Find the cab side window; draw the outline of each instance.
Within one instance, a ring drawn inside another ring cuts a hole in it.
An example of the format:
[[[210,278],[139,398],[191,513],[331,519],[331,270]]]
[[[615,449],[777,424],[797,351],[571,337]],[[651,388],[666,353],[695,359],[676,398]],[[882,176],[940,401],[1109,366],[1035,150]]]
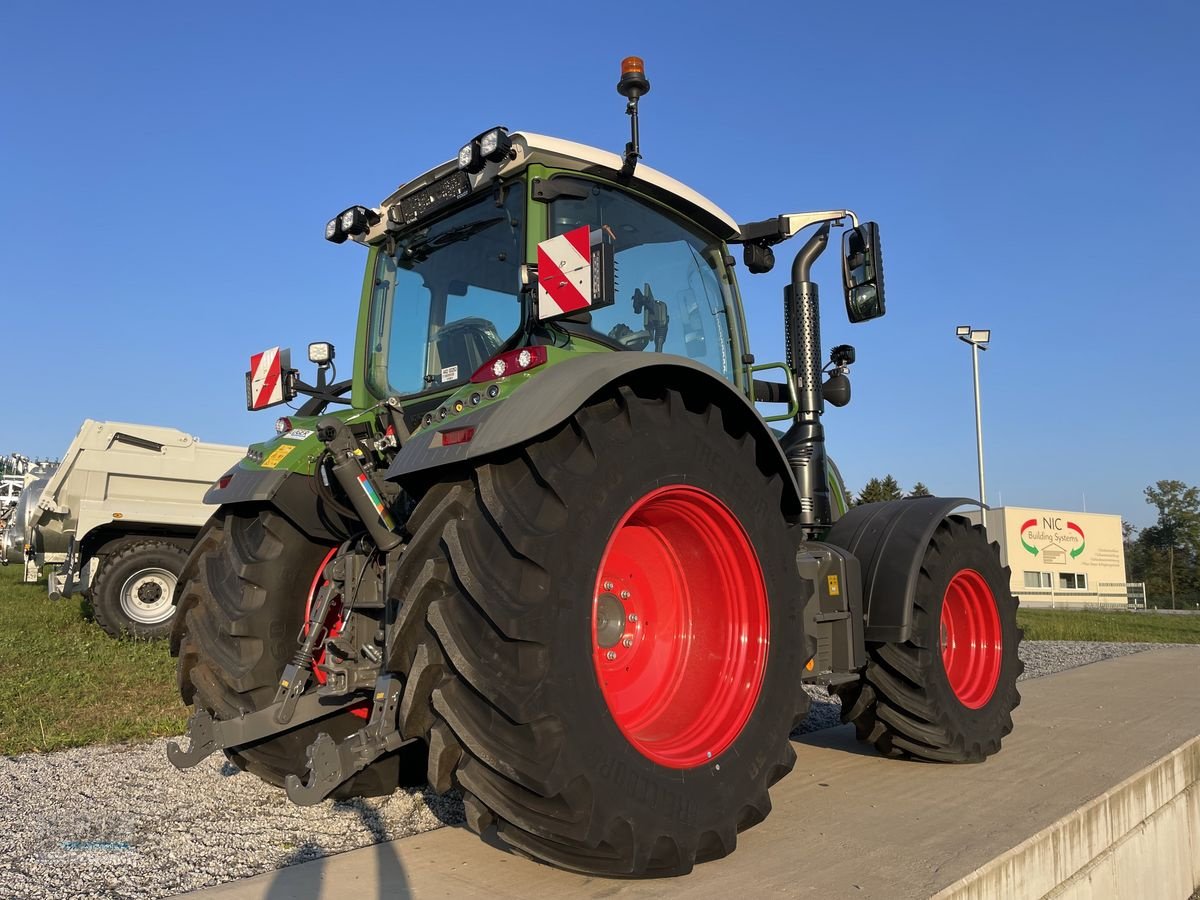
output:
[[[722,284],[721,266],[722,246],[680,219],[609,186],[580,179],[566,179],[577,194],[586,191],[586,198],[559,196],[549,206],[549,227],[552,238],[583,225],[604,230],[612,240],[616,267],[616,303],[610,307],[592,310],[585,333],[625,350],[663,352],[693,358],[731,381],[734,373],[725,298],[728,287]]]

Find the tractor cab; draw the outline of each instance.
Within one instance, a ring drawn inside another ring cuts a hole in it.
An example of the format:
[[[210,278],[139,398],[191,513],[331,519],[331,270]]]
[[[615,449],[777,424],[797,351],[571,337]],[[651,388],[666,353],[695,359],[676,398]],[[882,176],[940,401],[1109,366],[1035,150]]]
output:
[[[363,392],[376,401],[394,395],[419,414],[432,400],[466,383],[496,354],[523,346],[546,345],[581,352],[608,350],[670,353],[698,361],[732,383],[742,381],[739,360],[745,341],[727,241],[737,239],[737,225],[728,214],[675,180],[642,165],[633,177],[620,179],[621,157],[594,148],[546,136],[494,128],[467,144],[456,158],[401,186],[377,208],[351,207],[329,222],[325,236],[338,244],[350,240],[369,249],[361,371]],[[606,251],[598,256],[597,279],[611,285],[611,294],[585,298],[576,306],[558,306],[545,270],[563,261],[545,255],[555,244],[572,253],[565,236],[582,229]]]

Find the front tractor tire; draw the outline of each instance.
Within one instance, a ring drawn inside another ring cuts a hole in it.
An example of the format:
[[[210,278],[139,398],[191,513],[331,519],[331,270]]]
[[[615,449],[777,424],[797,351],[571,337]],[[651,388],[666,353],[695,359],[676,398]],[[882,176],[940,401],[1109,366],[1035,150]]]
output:
[[[1025,668],[1017,653],[1022,633],[1016,622],[1017,602],[1010,589],[1009,570],[1000,564],[997,546],[988,543],[984,530],[957,516],[942,521],[925,551],[920,570],[909,641],[868,645],[868,664],[859,681],[839,687],[843,721],[855,724],[858,739],[871,743],[884,755],[942,762],[980,762],[1000,749],[1001,741],[1013,728],[1011,713],[1021,700],[1015,683]]]
[[[197,540],[180,577],[178,620],[172,638],[172,652],[178,656],[178,684],[184,703],[205,709],[217,719],[229,719],[267,707],[273,702],[281,673],[298,647],[297,636],[303,626],[307,603],[332,547],[312,540],[274,509],[233,507],[217,511]],[[283,786],[288,774],[304,778],[308,768],[306,751],[322,731],[339,742],[364,726],[365,720],[350,709],[227,753],[230,762],[274,785]],[[335,798],[388,794],[402,783],[411,784],[404,773],[411,757],[420,755],[415,765],[423,773],[425,748],[414,744],[377,761],[333,792]]]
[[[174,595],[178,577],[187,559],[187,552],[173,542],[152,538],[136,538],[118,545],[99,560],[90,593],[92,612],[97,623],[110,637],[152,640],[167,638],[171,631],[176,610]]]
[[[808,707],[798,677],[809,654],[795,592],[795,541],[781,512],[782,485],[751,437],[712,406],[670,391],[638,393],[624,387],[586,406],[555,431],[503,456],[489,458],[460,482],[435,485],[422,500],[409,523],[411,539],[392,587],[400,608],[391,664],[407,676],[401,708],[401,732],[429,742],[429,782],[436,790],[462,789],[469,826],[480,833],[493,827],[503,841],[520,853],[566,869],[607,876],[666,876],[687,873],[695,863],[732,853],[738,832],[763,820],[771,808],[767,789],[790,770],[796,758],[787,736]]]

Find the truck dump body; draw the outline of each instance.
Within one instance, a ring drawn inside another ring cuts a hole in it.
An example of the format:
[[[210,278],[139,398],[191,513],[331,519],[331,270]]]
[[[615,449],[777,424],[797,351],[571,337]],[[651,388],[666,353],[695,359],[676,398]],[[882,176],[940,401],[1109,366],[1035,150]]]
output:
[[[84,423],[63,456],[62,463],[36,498],[29,498],[32,506],[24,538],[33,552],[26,569],[26,581],[37,579],[46,563],[63,563],[58,575],[51,575],[50,592],[70,594],[73,589],[90,589],[106,559],[137,541],[166,542],[185,552],[212,512],[202,501],[207,488],[246,453],[242,447],[204,442],[181,430],[158,426],[88,420]],[[149,588],[165,598],[174,582],[163,573]],[[152,568],[169,573],[175,566],[159,562]]]
[[[202,504],[203,494],[213,481],[245,454],[244,448],[201,441],[175,428],[86,420],[64,455],[62,463],[43,491],[28,527],[36,550],[47,553],[65,553],[72,537],[78,542],[96,528],[118,522],[125,526],[136,523],[199,528],[212,512]]]

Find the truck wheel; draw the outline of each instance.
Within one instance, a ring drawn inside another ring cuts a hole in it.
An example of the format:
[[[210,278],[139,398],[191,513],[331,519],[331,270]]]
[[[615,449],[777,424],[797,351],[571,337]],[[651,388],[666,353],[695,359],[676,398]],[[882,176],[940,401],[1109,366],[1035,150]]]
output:
[[[187,553],[173,542],[154,539],[140,539],[124,544],[100,559],[91,589],[91,601],[96,622],[111,636],[116,638],[161,639],[169,636],[175,611],[174,593],[178,577],[187,558]]]
[[[791,769],[795,759],[788,735],[807,706],[798,676],[808,656],[799,603],[795,603],[795,540],[781,511],[782,485],[748,434],[723,421],[720,409],[669,392],[647,396],[625,389],[590,404],[549,435],[478,466],[465,481],[433,487],[409,521],[411,539],[392,586],[401,606],[392,664],[407,674],[400,728],[429,742],[429,783],[437,790],[462,789],[469,826],[480,832],[494,825],[500,838],[522,854],[571,870],[604,875],[668,876],[734,851],[737,832],[762,820],[771,809],[767,789]]]
[[[959,516],[942,521],[925,551],[915,596],[911,638],[904,643],[868,644],[868,667],[859,681],[839,688],[843,722],[854,722],[859,740],[870,742],[884,755],[948,762],[978,762],[997,752],[1013,726],[1011,713],[1021,700],[1015,684],[1024,667],[1017,654],[1022,633],[1016,622],[1017,601],[1010,591],[1010,570],[1001,566],[997,547],[988,543],[982,527],[971,525]]]
[[[172,653],[178,656],[178,682],[183,701],[206,709],[219,720],[264,708],[273,702],[281,673],[297,648],[297,635],[303,626],[307,601],[332,548],[313,541],[273,509],[242,511],[235,509],[217,511],[197,540],[180,577],[180,616],[172,637]],[[348,710],[226,754],[238,767],[281,787],[289,773],[303,777],[307,771],[306,750],[322,731],[338,742],[363,727],[365,719]],[[424,777],[424,748],[411,744],[363,770],[331,794],[336,798],[391,793],[400,783],[413,784],[400,767],[403,762]]]

